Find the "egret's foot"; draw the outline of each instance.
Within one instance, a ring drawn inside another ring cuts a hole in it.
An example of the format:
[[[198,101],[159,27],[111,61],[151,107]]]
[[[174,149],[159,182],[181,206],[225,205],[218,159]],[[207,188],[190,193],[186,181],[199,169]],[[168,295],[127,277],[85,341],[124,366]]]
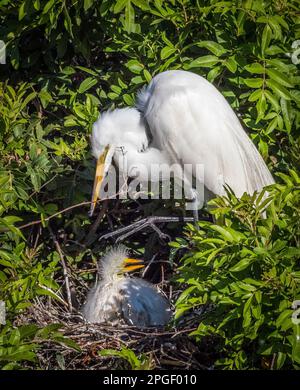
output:
[[[171,237],[162,232],[155,224],[160,223],[181,222],[194,222],[194,217],[174,217],[156,216],[152,216],[143,219],[132,224],[128,226],[120,228],[113,232],[108,233],[100,237],[99,240],[107,239],[117,237],[116,242],[119,242],[140,231],[146,228],[151,228],[158,234],[161,239],[166,239],[171,240]],[[204,217],[203,220],[207,220],[209,219]]]

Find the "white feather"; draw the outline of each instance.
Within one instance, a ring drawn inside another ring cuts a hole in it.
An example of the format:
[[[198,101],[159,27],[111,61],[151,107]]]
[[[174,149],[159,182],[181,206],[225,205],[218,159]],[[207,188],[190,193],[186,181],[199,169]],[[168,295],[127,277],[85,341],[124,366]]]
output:
[[[135,108],[123,108],[105,112],[100,115],[97,121],[93,124],[92,137],[91,141],[92,145],[92,153],[97,160],[107,145],[118,147],[123,147],[127,145],[137,151],[145,150],[148,146],[148,140],[143,120],[142,120],[141,115]]]
[[[138,106],[144,109],[143,113],[158,148],[165,151],[174,163],[192,164],[194,170],[196,164],[204,164],[204,184],[212,193],[220,195],[224,194],[224,184],[229,185],[238,197],[245,192],[252,194],[255,190],[260,190],[265,186],[273,183],[274,181],[265,163],[256,148],[243,129],[237,117],[224,97],[213,85],[203,78],[192,73],[178,70],[164,72],[154,77],[147,89],[139,94]]]

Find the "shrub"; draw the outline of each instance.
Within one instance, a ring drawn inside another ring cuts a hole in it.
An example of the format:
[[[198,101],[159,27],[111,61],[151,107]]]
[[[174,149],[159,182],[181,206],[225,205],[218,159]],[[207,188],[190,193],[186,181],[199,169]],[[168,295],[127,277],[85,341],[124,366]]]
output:
[[[207,222],[200,222],[200,231],[190,225],[186,231],[186,244],[181,241],[171,244],[176,247],[189,246],[190,250],[183,259],[183,264],[178,281],[187,284],[188,288],[182,293],[177,302],[177,317],[186,311],[202,305],[212,305],[199,324],[198,329],[191,334],[198,339],[212,334],[218,338],[220,358],[216,363],[226,368],[263,368],[300,367],[300,330],[299,319],[293,318],[293,303],[300,298],[300,250],[299,246],[300,228],[299,214],[300,210],[300,177],[292,170],[290,176],[280,175],[286,183],[271,186],[268,193],[250,195],[245,195],[239,200],[228,190],[227,195],[210,202],[213,207],[212,213],[217,217],[222,217],[225,224],[217,225]]]

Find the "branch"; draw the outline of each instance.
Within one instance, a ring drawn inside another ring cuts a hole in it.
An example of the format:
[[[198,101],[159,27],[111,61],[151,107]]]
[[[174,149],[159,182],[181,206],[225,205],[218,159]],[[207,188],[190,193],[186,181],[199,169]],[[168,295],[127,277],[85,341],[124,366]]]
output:
[[[49,231],[55,245],[57,251],[60,257],[61,262],[63,269],[63,275],[65,280],[65,284],[66,288],[67,298],[69,309],[70,313],[71,312],[73,308],[72,305],[72,300],[70,287],[70,283],[69,279],[68,270],[61,248],[57,239],[52,230],[50,226],[48,226]]]
[[[42,220],[41,219],[27,223],[23,225],[19,226],[16,227],[19,229],[23,229],[29,227],[33,225],[39,224],[45,221],[48,221],[53,218],[59,215],[75,208],[77,208],[86,205],[90,205],[91,203],[91,201],[85,201],[71,206],[70,206],[62,210],[57,212]]]
[[[93,239],[93,237],[95,234],[98,227],[105,215],[108,208],[108,202],[106,198],[103,203],[103,206],[98,214],[98,215],[89,232],[86,237],[86,238],[83,243],[84,246],[87,246],[92,244],[97,238]]]

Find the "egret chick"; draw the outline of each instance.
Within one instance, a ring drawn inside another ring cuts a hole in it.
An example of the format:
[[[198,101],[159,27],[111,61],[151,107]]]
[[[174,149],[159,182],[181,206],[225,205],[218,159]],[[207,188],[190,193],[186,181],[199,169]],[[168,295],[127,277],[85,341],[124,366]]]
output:
[[[166,299],[157,291],[153,285],[143,279],[128,277],[127,273],[143,267],[142,261],[134,259],[128,258],[128,249],[123,246],[118,246],[113,248],[105,254],[99,263],[99,273],[101,278],[88,293],[87,299],[82,309],[83,316],[91,323],[111,323],[115,324],[120,323],[141,327],[160,326],[167,324],[171,316],[171,312],[170,307]]]

